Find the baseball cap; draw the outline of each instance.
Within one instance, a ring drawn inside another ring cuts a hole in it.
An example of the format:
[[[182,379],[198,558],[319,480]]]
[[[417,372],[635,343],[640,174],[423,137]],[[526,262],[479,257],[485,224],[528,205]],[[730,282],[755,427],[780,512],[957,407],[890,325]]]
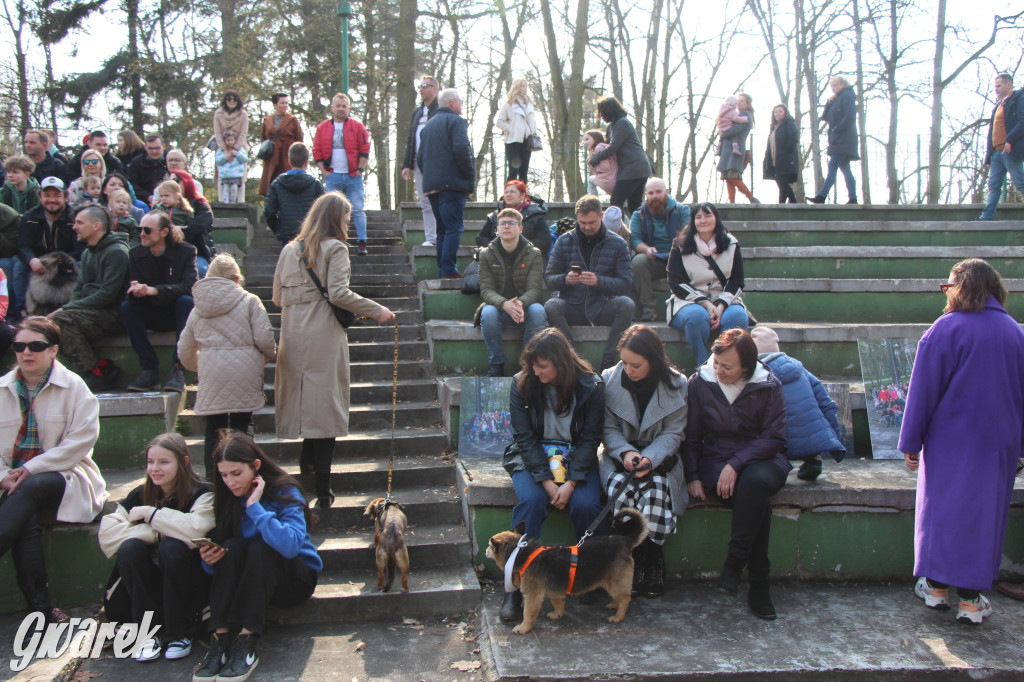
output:
[[[49,188],[55,188],[62,191],[66,189],[64,183],[60,178],[53,176],[45,177],[40,184],[40,189],[43,190]]]

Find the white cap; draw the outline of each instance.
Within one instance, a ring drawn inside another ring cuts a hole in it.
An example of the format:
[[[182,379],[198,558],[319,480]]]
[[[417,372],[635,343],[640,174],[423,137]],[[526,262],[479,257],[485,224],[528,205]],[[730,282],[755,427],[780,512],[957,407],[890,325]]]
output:
[[[60,178],[53,176],[45,177],[40,184],[40,189],[55,188],[62,191],[66,189],[64,183]]]

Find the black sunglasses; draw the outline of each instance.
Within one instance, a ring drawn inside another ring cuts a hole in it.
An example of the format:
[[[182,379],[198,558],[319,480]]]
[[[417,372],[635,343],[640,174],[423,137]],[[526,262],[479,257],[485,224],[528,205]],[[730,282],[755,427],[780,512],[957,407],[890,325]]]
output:
[[[46,341],[37,340],[35,341],[27,342],[17,341],[13,342],[11,346],[15,353],[22,353],[26,351],[26,349],[36,353],[41,352],[55,345]]]
[[[141,232],[146,234],[150,234],[154,232],[158,232],[161,228],[156,228],[148,226],[140,227]]]

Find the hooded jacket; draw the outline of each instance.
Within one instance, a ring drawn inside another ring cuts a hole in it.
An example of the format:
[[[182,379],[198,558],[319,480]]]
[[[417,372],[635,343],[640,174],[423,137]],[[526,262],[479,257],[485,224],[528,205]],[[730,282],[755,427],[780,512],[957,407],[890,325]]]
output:
[[[857,116],[856,96],[852,86],[847,85],[836,94],[834,99],[826,104],[821,117],[828,123],[828,142],[827,155],[853,160],[860,159],[858,144],[858,135],[856,126]]]
[[[73,291],[71,300],[61,308],[65,311],[92,308],[108,308],[119,305],[123,299],[129,283],[129,259],[127,241],[127,234],[107,231],[95,245],[87,247],[83,255],[79,279]]]
[[[25,190],[18,190],[9,182],[4,183],[0,189],[0,203],[5,204],[13,209],[18,214],[22,214],[40,204],[40,186],[36,178],[29,176],[26,182],[26,186]]]
[[[674,240],[688,224],[690,220],[690,209],[687,205],[678,203],[674,197],[668,195],[664,214],[660,217],[655,217],[649,209],[646,201],[641,205],[640,209],[634,212],[630,220],[630,247],[634,252],[641,243],[657,248],[659,256],[667,260]]]
[[[584,260],[580,245],[581,239],[586,238],[578,226],[558,238],[551,252],[545,274],[545,284],[548,290],[556,291],[569,305],[583,306],[588,319],[597,319],[607,301],[616,296],[629,295],[632,284],[632,271],[628,245],[622,238],[611,232],[602,224],[595,238],[596,242],[591,253],[589,263]],[[598,276],[598,285],[594,288],[583,284],[567,285],[564,278],[574,264],[593,272]]]
[[[315,200],[325,192],[322,183],[304,170],[294,170],[282,174],[271,184],[264,203],[264,213],[269,227],[280,238],[289,238],[298,234],[301,224]]]
[[[837,417],[838,408],[821,383],[815,376],[805,369],[800,361],[781,352],[771,352],[758,355],[760,359],[782,383],[786,403],[787,433],[787,458],[796,459],[827,453],[838,463],[845,457],[846,450],[842,443],[842,430]]]
[[[264,363],[276,360],[276,346],[272,327],[265,309],[259,298],[243,289],[230,279],[209,276],[196,283],[192,290],[194,306],[178,342],[178,353],[183,365],[192,372],[198,371],[203,377],[196,399],[195,414],[202,415],[256,411],[266,403],[263,385]]]
[[[544,200],[536,197],[529,196],[530,203],[521,212],[523,219],[523,230],[522,235],[536,247],[545,258],[550,251],[551,245],[551,235],[546,218],[547,210]],[[496,237],[497,214],[506,207],[503,202],[499,200],[497,209],[488,215],[482,228],[476,239],[476,245],[481,246],[488,246]]]
[[[682,451],[686,483],[701,480],[706,488],[714,490],[722,470],[728,463],[739,475],[748,465],[762,461],[771,461],[786,473],[792,468],[784,453],[787,441],[786,406],[781,383],[764,364],[759,362],[749,381],[731,405],[728,401],[715,376],[713,356],[690,378],[687,397],[688,414]]]

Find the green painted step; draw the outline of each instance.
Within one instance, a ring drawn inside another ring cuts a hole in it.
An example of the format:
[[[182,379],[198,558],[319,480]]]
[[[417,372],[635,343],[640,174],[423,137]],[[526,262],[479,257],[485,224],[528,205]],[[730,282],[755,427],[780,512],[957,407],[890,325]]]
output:
[[[389,402],[386,407],[381,404],[358,404],[352,403],[349,412],[349,427],[354,430],[375,430],[390,428],[392,417]],[[399,402],[397,408],[397,428],[402,429],[409,425],[432,424],[441,422],[440,408],[435,401]],[[177,430],[184,435],[197,435],[205,433],[205,418],[197,415],[191,410],[183,410],[179,416]],[[275,432],[274,410],[271,406],[262,408],[253,414],[256,433],[271,434]]]
[[[728,223],[728,227],[739,240],[743,248],[758,246],[839,246],[943,247],[974,246],[984,247],[1020,246],[1024,241],[1024,213],[1019,220],[977,221],[960,222],[954,221],[896,221],[888,220],[866,221],[795,221],[752,219],[748,221]]]
[[[891,279],[895,274],[904,279],[919,278],[945,281],[953,265],[964,259],[973,257],[984,258],[1006,278],[1011,279],[1024,277],[1024,247],[1017,246],[921,247],[879,246],[756,246],[743,249],[744,271],[747,278],[772,278]]]
[[[169,392],[126,393],[102,393],[98,395],[100,411],[100,433],[92,456],[101,470],[116,469],[145,466],[143,448],[148,441],[160,434],[173,431],[178,414],[184,403],[184,394]]]
[[[391,451],[390,422],[386,428],[371,430],[350,430],[349,435],[336,441],[332,471],[351,472],[347,465],[348,461],[360,462],[369,472],[386,470],[388,457]],[[442,452],[448,445],[447,435],[439,428],[433,427],[400,428],[396,431],[394,443],[395,462],[397,468],[403,460],[422,457],[426,454]],[[254,441],[269,455],[284,465],[297,464],[300,458],[302,439],[278,439],[272,435],[257,433]],[[186,437],[194,463],[202,462],[204,448],[203,435]],[[373,464],[366,463],[368,458],[373,458]]]

